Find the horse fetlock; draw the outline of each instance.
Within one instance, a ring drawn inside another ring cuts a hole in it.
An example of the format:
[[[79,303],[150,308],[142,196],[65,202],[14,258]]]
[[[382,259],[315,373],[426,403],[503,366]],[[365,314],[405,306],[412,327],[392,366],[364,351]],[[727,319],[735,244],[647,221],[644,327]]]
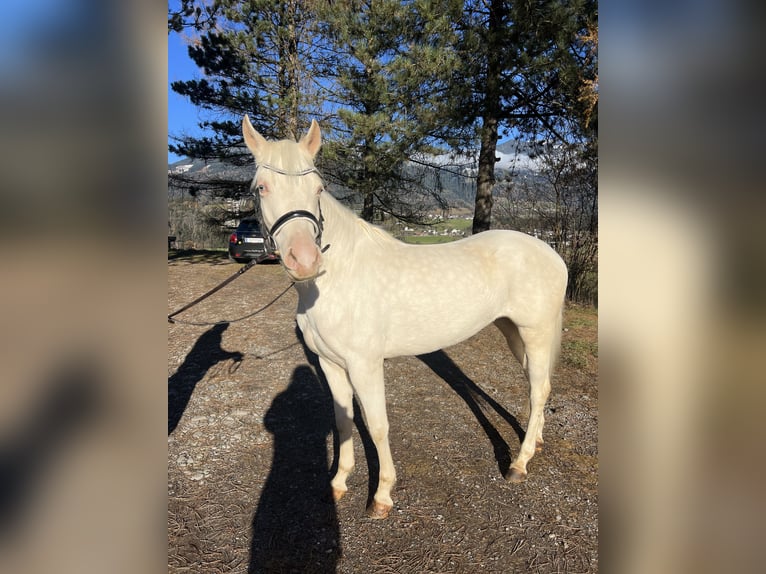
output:
[[[347,487],[342,488],[338,488],[334,486],[333,485],[332,491],[332,495],[334,502],[339,502],[345,495],[348,491]]]
[[[377,500],[373,500],[372,504],[368,507],[367,512],[367,516],[372,519],[378,520],[387,518],[390,512],[393,507],[393,502],[381,502]]]
[[[506,480],[511,483],[520,483],[525,481],[527,477],[527,470],[517,468],[512,466],[505,475]]]
[[[336,476],[331,482],[331,484],[333,495],[333,499],[337,502],[348,492],[348,488],[346,483],[346,479],[348,475],[348,472],[339,472]]]

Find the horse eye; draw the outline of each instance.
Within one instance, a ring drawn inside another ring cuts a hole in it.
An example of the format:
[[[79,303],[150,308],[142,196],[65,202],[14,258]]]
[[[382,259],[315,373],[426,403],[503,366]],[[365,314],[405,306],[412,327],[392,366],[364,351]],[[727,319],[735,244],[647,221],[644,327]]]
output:
[[[266,192],[266,186],[263,184],[257,184],[255,188],[257,192],[261,195],[264,195]]]
[[[317,196],[318,195],[321,194],[324,189],[323,186],[319,186],[316,191]]]

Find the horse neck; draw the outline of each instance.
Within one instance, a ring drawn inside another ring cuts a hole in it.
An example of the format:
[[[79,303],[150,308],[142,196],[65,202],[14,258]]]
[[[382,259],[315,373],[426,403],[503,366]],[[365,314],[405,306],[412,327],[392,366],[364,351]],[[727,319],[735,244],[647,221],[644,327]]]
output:
[[[320,199],[320,203],[324,220],[323,241],[326,245],[329,243],[334,251],[339,251],[353,244],[355,237],[355,233],[354,229],[356,216],[331,195],[326,192],[322,192]]]
[[[328,193],[323,193],[321,197],[321,206],[325,223],[323,235],[323,244],[330,244],[334,255],[340,255],[339,259],[345,259],[344,265],[349,263],[349,258],[352,254],[353,250],[367,247],[373,245],[396,240],[383,231],[366,222]]]

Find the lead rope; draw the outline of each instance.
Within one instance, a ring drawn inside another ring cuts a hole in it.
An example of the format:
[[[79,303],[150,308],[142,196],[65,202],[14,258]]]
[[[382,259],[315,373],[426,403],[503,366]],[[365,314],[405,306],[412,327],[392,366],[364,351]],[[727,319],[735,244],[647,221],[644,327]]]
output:
[[[252,260],[242,267],[237,272],[209,291],[167,316],[168,322],[172,324],[176,323],[197,326],[210,326],[238,322],[256,315],[267,309],[279,300],[295,284],[292,282],[278,295],[269,303],[257,310],[247,315],[232,320],[212,322],[195,322],[182,320],[172,318],[189,309],[215,293],[243,274],[257,264],[265,260],[271,253],[266,253]]]
[[[324,219],[321,209],[321,203],[319,203],[319,220],[310,212],[303,210],[297,210],[286,213],[266,232],[267,253],[262,255],[248,263],[231,276],[215,287],[193,301],[167,316],[168,322],[199,326],[206,326],[237,322],[251,317],[263,311],[272,305],[284,295],[296,283],[293,282],[270,302],[260,309],[242,317],[228,321],[208,322],[195,322],[172,319],[177,315],[187,310],[215,293],[257,264],[263,261],[274,251],[276,246],[273,237],[282,225],[293,219],[297,218],[308,219],[316,226],[317,232],[316,243],[323,254],[329,249],[330,245],[321,246]],[[283,175],[302,177],[311,173],[316,173],[324,184],[321,174],[315,167],[296,172],[292,172],[266,164],[258,166]]]

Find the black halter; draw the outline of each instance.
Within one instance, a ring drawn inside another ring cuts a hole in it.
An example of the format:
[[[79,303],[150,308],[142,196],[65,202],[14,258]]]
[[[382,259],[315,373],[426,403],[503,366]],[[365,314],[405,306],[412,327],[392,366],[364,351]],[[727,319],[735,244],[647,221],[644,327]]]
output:
[[[276,251],[276,245],[274,237],[282,227],[292,220],[299,219],[305,219],[310,221],[316,229],[315,240],[322,253],[326,252],[330,245],[322,246],[322,242],[323,224],[324,220],[321,209],[321,204],[318,199],[319,218],[309,211],[305,210],[293,210],[281,215],[266,233],[266,239],[267,248],[271,251]],[[259,167],[273,171],[282,175],[295,176],[304,176],[315,172],[320,178],[324,185],[324,181],[319,171],[314,167],[304,170],[296,172],[291,172],[266,164],[261,164]]]

